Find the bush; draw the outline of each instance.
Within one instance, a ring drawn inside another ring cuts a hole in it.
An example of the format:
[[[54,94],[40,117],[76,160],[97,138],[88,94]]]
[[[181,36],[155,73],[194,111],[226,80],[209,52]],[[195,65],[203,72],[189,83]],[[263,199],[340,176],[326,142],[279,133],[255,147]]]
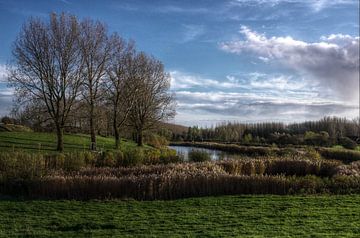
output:
[[[345,149],[341,149],[323,148],[318,149],[318,150],[322,157],[326,158],[327,159],[339,160],[344,162],[347,163],[360,160],[360,151],[349,150]]]
[[[98,158],[97,159],[98,155],[94,153],[96,153],[97,152],[84,151],[86,152],[82,152],[84,157],[85,164],[88,165],[93,166],[95,165]]]
[[[124,152],[124,157],[122,166],[131,166],[138,165],[144,162],[145,158],[144,150],[142,148],[136,147],[134,148],[128,149],[125,151]]]
[[[209,161],[211,160],[210,156],[206,151],[198,150],[191,150],[188,155],[189,156],[189,160],[193,162],[200,162]]]
[[[320,160],[321,158],[321,156],[319,152],[313,148],[309,147],[306,147],[304,157],[309,159],[312,160]]]
[[[176,150],[171,149],[167,148],[166,149],[162,149],[160,155],[160,163],[164,164],[173,163],[177,163],[185,161],[183,160],[185,159],[181,156],[177,155],[177,154]]]
[[[78,171],[86,165],[85,162],[85,157],[83,153],[66,153],[68,154],[64,154],[64,162],[63,169],[66,171]]]
[[[354,150],[357,146],[357,143],[349,138],[347,137],[341,137],[340,139],[339,137],[338,143],[345,148],[348,149]]]
[[[327,145],[331,144],[331,139],[330,141],[329,134],[325,131],[321,131],[320,133],[316,133],[311,131],[307,131],[304,136],[304,141],[307,145],[324,146],[329,146]]]
[[[156,148],[160,148],[165,147],[169,144],[168,140],[164,137],[154,133],[149,134],[145,135],[145,140],[144,138],[145,143],[152,146]]]
[[[32,154],[21,152],[13,152],[9,153],[0,153],[0,181],[11,179],[33,179],[44,175],[46,171],[45,166],[45,160],[41,154]]]
[[[125,157],[123,152],[119,150],[117,150],[113,152],[116,165],[117,166],[123,166],[123,165],[124,161],[123,163]]]
[[[114,153],[111,151],[104,151],[98,159],[97,158],[96,165],[99,167],[111,167],[116,165],[117,163],[115,156],[114,158]]]

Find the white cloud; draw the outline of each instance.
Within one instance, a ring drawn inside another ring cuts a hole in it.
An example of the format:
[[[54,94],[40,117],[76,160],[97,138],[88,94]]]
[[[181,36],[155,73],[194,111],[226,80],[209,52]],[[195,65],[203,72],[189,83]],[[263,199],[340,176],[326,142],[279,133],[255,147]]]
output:
[[[205,33],[205,27],[202,25],[183,25],[184,29],[182,42],[184,43],[195,40],[197,38]]]
[[[216,80],[178,71],[171,71],[172,89],[176,93],[177,105],[177,114],[175,120],[176,122],[188,125],[198,124],[203,125],[209,125],[226,120],[235,121],[296,121],[318,119],[326,115],[331,116],[335,115],[338,116],[355,117],[357,114],[357,105],[350,102],[346,102],[330,97],[324,97],[319,94],[317,84],[304,79],[286,75],[269,75],[257,72],[239,75],[227,75],[223,80]]]
[[[4,82],[6,81],[6,77],[7,73],[6,66],[1,64],[0,65],[0,82]]]
[[[171,81],[171,89],[173,90],[184,89],[195,88],[193,87],[209,88],[214,87],[220,89],[228,88],[241,87],[242,86],[230,81],[220,81],[211,79],[203,78],[202,77],[189,74],[178,71],[170,71]]]
[[[240,32],[245,38],[242,40],[221,43],[220,48],[225,51],[232,53],[241,54],[244,52],[254,53],[259,57],[267,58],[273,61],[278,62],[287,67],[292,69],[317,82],[326,90],[330,89],[337,96],[345,100],[357,100],[358,95],[359,69],[359,37],[352,37],[348,35],[342,35],[340,34],[321,37],[321,42],[310,43],[294,39],[290,36],[282,37],[272,37],[268,38],[264,34],[260,34],[242,25]]]
[[[7,75],[6,66],[0,64],[0,116],[3,116],[9,113],[10,110],[12,105],[12,100],[14,92],[12,88],[9,88],[7,87],[6,76]]]
[[[269,75],[257,72],[250,73],[239,76],[231,75],[227,75],[223,80],[216,80],[207,78],[178,71],[170,71],[171,81],[171,89],[175,91],[187,89],[213,90],[217,91],[222,90],[248,90],[273,90],[281,92],[284,91],[293,91],[295,90],[313,92],[317,89],[317,85],[311,82],[309,82],[303,79],[294,78],[293,76],[283,75]]]
[[[262,121],[285,121],[289,122],[318,119],[325,115],[334,116],[340,116],[353,117],[357,116],[358,110],[357,105],[345,104],[318,99],[306,98],[301,99],[288,97],[277,97],[273,95],[250,93],[230,93],[218,91],[208,92],[177,91],[178,109],[178,113],[175,119],[177,122],[190,125],[192,124],[209,125],[214,124],[217,120],[223,121],[227,120],[247,122]]]

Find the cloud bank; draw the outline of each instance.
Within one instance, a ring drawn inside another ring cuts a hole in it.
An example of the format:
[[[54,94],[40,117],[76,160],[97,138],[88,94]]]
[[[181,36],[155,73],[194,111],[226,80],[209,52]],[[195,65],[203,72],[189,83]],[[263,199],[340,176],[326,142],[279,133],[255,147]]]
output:
[[[306,80],[292,76],[277,74],[273,75],[269,75],[257,72],[240,75],[229,75],[225,78],[221,80],[216,80],[177,71],[170,71],[172,83],[171,90],[175,92],[178,105],[175,122],[190,125],[196,124],[201,125],[212,125],[218,122],[229,121],[255,122],[258,121],[283,121],[288,122],[318,119],[326,115],[331,115],[351,117],[357,116],[358,108],[357,104],[322,97],[319,93],[318,85]]]
[[[263,61],[277,63],[291,69],[320,84],[323,89],[323,93],[328,94],[329,92],[340,99],[353,101],[357,100],[359,91],[359,37],[353,37],[348,35],[336,34],[321,37],[321,41],[312,43],[294,39],[290,36],[282,37],[267,37],[252,30],[245,26],[242,26],[240,32],[244,38],[239,40],[221,43],[220,48],[227,52],[238,54],[247,53],[251,53],[260,57]]]

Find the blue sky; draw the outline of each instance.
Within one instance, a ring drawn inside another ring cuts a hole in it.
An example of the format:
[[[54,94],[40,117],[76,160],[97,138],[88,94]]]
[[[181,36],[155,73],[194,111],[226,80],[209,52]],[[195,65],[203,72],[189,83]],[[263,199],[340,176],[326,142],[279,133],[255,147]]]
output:
[[[173,122],[186,125],[209,125],[227,121],[255,122],[260,121],[282,121],[287,122],[316,119],[326,116],[345,116],[354,119],[358,114],[359,50],[359,0],[283,0],[165,1],[86,1],[58,0],[20,1],[0,0],[0,80],[4,81],[6,73],[5,65],[11,63],[11,45],[18,33],[23,22],[30,16],[39,16],[47,20],[49,12],[67,12],[76,15],[80,18],[88,17],[105,22],[110,31],[116,31],[126,38],[135,40],[138,48],[160,59],[164,64],[172,79],[171,89],[177,96],[177,114]],[[0,116],[8,113],[11,106],[12,89],[6,88],[6,83],[0,81]]]

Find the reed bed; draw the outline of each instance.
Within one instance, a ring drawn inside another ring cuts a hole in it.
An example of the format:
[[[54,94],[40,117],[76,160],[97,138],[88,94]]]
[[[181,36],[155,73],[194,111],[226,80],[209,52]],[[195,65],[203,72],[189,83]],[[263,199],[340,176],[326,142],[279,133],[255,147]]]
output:
[[[204,196],[232,195],[239,194],[276,194],[280,195],[289,194],[305,194],[328,193],[341,194],[360,193],[360,177],[342,176],[336,176],[330,179],[324,179],[313,176],[300,177],[276,175],[278,176],[261,176],[257,175],[253,176],[239,175],[191,173],[172,173],[174,174],[148,175],[119,177],[111,176],[51,176],[31,181],[13,183],[9,193],[14,192],[18,195],[34,198],[61,199],[111,199],[115,198],[145,200],[153,200],[160,199],[162,200]]]
[[[339,173],[339,162],[333,161],[318,161],[304,160],[300,161],[294,160],[255,159],[253,160],[233,160],[192,163],[185,163],[161,165],[143,165],[139,166],[114,168],[106,167],[99,168],[95,167],[87,167],[77,171],[56,170],[49,174],[29,179],[22,178],[3,180],[0,184],[0,193],[5,194],[35,198],[64,199],[94,199],[131,198],[140,200],[171,199],[200,196],[210,196],[234,194],[268,194],[329,193],[360,193],[360,177],[352,176],[345,176]],[[297,169],[289,170],[292,165],[296,165]]]
[[[344,166],[340,161],[309,158],[299,156],[277,157],[266,156],[251,158],[198,162],[140,164],[124,167],[115,162],[122,161],[128,156],[121,153],[100,155],[88,154],[61,154],[56,157],[48,157],[42,154],[19,153],[9,154],[0,154],[0,194],[36,198],[63,199],[96,199],[131,198],[140,200],[171,199],[200,196],[212,196],[232,194],[295,194],[304,193],[308,194],[321,193],[360,193],[360,165],[356,162]]]
[[[360,177],[360,161],[355,161],[357,162],[353,162],[347,165],[342,165],[337,168],[338,169],[337,174],[342,175],[351,176],[355,176]]]

